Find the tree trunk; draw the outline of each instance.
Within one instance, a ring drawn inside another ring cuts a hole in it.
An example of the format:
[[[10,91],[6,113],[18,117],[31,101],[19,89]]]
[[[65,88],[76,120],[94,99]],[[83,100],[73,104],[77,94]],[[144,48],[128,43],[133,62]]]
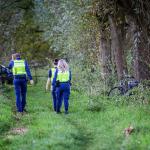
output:
[[[118,27],[119,29],[119,33],[118,31],[119,36],[119,40],[122,52],[123,60],[124,65],[123,63],[123,70],[124,68],[123,72],[124,71],[123,73],[127,75],[128,74],[127,61],[126,56],[127,58],[127,51],[125,51],[126,49],[127,44],[126,41],[126,35],[124,23],[122,24]],[[125,22],[124,18],[123,17],[123,22]]]
[[[111,44],[112,48],[115,58],[115,62],[116,66],[117,74],[119,80],[122,79],[124,70],[123,54],[122,47],[121,49],[121,44],[119,38],[119,36],[117,28],[115,19],[111,16],[109,16],[109,19],[111,31]]]
[[[104,30],[100,27],[100,44],[99,48],[100,54],[100,60],[102,68],[102,75],[104,79],[108,78],[111,72],[110,65],[110,61],[111,63],[110,58],[111,58],[110,49],[110,44],[106,37],[106,34]]]
[[[133,64],[134,76],[137,80],[146,79],[150,79],[150,50],[148,40],[144,35],[144,34],[137,25],[133,22],[132,21],[133,39]]]

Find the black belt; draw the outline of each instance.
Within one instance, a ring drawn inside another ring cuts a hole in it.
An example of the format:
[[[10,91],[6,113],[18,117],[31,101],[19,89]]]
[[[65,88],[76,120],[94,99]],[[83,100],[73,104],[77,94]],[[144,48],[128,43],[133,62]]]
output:
[[[14,78],[17,79],[26,79],[26,75],[15,75]]]
[[[62,83],[69,83],[69,81],[65,82],[59,82]]]

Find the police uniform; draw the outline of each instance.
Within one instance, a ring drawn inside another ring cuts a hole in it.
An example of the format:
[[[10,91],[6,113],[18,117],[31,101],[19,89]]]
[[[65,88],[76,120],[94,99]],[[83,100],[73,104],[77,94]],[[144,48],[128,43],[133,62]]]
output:
[[[17,111],[19,112],[23,112],[25,108],[26,102],[26,98],[27,86],[27,82],[26,73],[27,75],[31,81],[32,79],[32,75],[31,77],[30,69],[26,61],[19,58],[15,59],[17,60],[11,61],[10,60],[9,67],[9,68],[13,70],[13,72],[14,80],[13,80],[15,92],[16,97],[16,101]]]
[[[52,85],[52,90],[51,91],[53,103],[53,108],[55,112],[56,110],[56,90],[55,86]],[[51,85],[54,77],[54,75],[56,68],[51,68],[49,71],[48,76],[51,80]]]
[[[57,68],[54,75],[53,84],[52,82],[53,86],[57,87],[56,88],[56,92],[57,104],[57,110],[56,108],[57,113],[59,113],[61,108],[62,102],[63,99],[64,101],[64,106],[66,115],[68,112],[69,103],[70,89],[71,73],[71,71],[68,71],[62,72],[58,69]]]

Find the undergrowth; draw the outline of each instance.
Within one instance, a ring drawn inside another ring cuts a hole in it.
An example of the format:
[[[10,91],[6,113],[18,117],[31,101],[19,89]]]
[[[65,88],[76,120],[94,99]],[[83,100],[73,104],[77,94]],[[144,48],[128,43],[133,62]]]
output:
[[[109,97],[105,95],[92,93],[83,93],[82,91],[78,91],[73,90],[71,93],[69,110],[69,114],[67,115],[64,114],[64,109],[62,106],[62,114],[57,114],[53,111],[52,106],[52,102],[50,96],[50,92],[45,93],[45,87],[46,79],[44,79],[36,85],[28,87],[27,106],[28,113],[23,115],[18,121],[14,116],[16,114],[13,112],[15,100],[14,96],[11,96],[11,100],[4,96],[0,95],[0,105],[2,109],[0,109],[1,118],[0,123],[0,129],[1,135],[0,146],[2,150],[14,150],[18,149],[25,150],[42,150],[40,149],[49,150],[85,150],[114,150],[121,149],[125,150],[140,149],[150,149],[150,144],[149,140],[150,138],[150,125],[149,127],[150,121],[149,117],[150,111],[149,102],[150,96],[149,90],[145,89],[142,93],[138,92],[142,89],[134,89],[135,94],[131,96]],[[130,126],[133,126],[134,130],[127,138],[124,133],[124,129]],[[26,129],[25,133],[17,133],[11,132],[17,128],[22,129]],[[13,90],[11,90],[10,95],[13,95]]]

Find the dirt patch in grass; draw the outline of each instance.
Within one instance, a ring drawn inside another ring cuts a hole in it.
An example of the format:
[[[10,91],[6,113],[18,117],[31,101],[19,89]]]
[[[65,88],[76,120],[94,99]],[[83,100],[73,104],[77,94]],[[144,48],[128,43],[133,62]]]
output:
[[[26,133],[27,131],[28,133],[28,129],[26,128],[20,127],[22,128],[15,128],[11,129],[10,133],[13,134],[22,135]]]

